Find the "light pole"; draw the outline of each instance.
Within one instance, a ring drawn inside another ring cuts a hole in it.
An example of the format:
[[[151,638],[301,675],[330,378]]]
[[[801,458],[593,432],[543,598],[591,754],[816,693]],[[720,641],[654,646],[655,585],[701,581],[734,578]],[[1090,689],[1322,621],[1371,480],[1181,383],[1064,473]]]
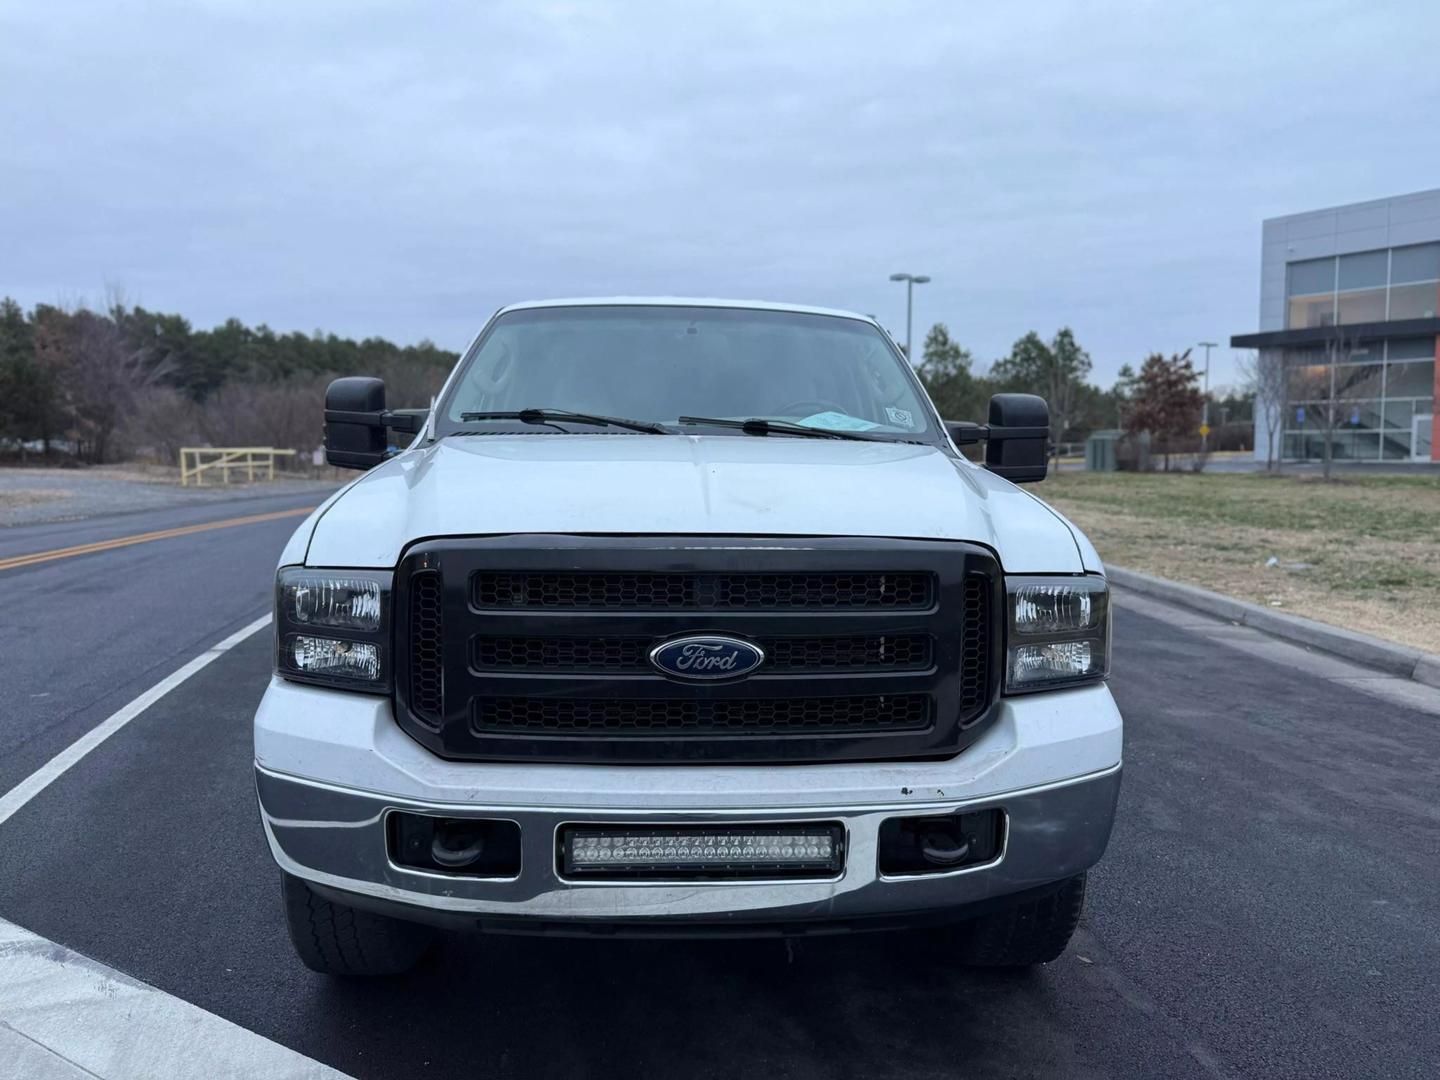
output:
[[[1205,341],[1197,344],[1205,349],[1205,362],[1202,421],[1202,454],[1208,452],[1208,441],[1209,427],[1208,422],[1210,355],[1212,348],[1218,347],[1217,343]]]
[[[907,285],[907,306],[905,350],[908,361],[913,364],[912,341],[913,293],[914,285],[927,283],[931,280],[928,276],[905,273],[894,273],[890,275],[890,281],[904,281]]]

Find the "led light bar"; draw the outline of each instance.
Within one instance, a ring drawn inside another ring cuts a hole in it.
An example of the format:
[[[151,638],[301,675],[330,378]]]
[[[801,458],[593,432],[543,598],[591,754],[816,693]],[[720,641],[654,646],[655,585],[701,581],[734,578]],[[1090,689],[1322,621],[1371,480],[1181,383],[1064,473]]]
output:
[[[566,876],[679,878],[713,877],[834,876],[843,866],[843,829],[837,824],[789,826],[679,827],[564,827],[561,832],[561,869]]]

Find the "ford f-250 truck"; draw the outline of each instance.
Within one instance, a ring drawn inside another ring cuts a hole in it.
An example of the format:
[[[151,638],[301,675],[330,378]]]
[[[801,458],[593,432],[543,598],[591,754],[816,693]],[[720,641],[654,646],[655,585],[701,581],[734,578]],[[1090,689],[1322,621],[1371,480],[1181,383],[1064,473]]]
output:
[[[309,968],[336,974],[391,974],[415,964],[442,926],[515,933],[794,934],[945,923],[936,935],[961,963],[1019,967],[1058,957],[1080,918],[1086,872],[1107,848],[1120,780],[1122,722],[1108,688],[1110,621],[1106,580],[1094,548],[1071,523],[1015,484],[1044,478],[1049,417],[1042,398],[1006,393],[991,399],[987,424],[942,422],[901,351],[872,319],[844,312],[760,303],[662,299],[538,302],[505,307],[486,324],[427,411],[388,411],[379,379],[341,378],[326,393],[326,448],[330,463],[368,470],[306,519],[284,550],[275,588],[275,671],[255,718],[255,767],[263,826],[280,871],[293,946]],[[962,444],[984,445],[983,466],[961,455]]]

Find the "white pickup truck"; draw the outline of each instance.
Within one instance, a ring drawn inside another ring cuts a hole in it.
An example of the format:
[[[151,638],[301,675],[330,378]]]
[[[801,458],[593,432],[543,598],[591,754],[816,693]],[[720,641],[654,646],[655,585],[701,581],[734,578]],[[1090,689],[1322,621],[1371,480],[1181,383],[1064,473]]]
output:
[[[1058,957],[1080,918],[1086,872],[1106,850],[1120,782],[1122,721],[1108,689],[1110,618],[1105,572],[1090,542],[1064,518],[1015,484],[1044,478],[1049,414],[1036,396],[997,394],[986,424],[942,422],[902,354],[874,320],[845,312],[750,302],[629,299],[523,303],[498,311],[469,348],[428,412],[388,412],[379,379],[339,378],[326,394],[326,452],[332,464],[368,470],[303,522],[284,551],[276,582],[274,674],[255,718],[255,767],[263,828],[281,872],[292,942],[305,965],[330,974],[387,974],[413,966],[443,927],[539,934],[792,935],[932,924],[959,963],[1019,967]],[[985,444],[983,467],[958,452],[962,443]]]

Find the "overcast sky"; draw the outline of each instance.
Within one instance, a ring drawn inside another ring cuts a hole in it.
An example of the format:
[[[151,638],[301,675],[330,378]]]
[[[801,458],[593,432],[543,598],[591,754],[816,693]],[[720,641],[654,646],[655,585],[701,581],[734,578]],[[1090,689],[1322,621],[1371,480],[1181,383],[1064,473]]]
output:
[[[1264,217],[1440,186],[1440,3],[1417,2],[1175,3],[758,3],[200,2],[116,5],[0,0],[0,291],[29,304],[100,297],[109,282],[132,300],[210,326],[231,315],[273,327],[463,346],[497,305],[532,297],[627,294],[715,295],[815,303],[874,313],[903,336],[904,290],[886,279],[896,269],[932,275],[916,292],[916,336],[940,320],[986,364],[1026,330],[1072,326],[1106,385],[1122,363],[1257,328],[1260,221]],[[1229,377],[1229,346],[1216,355],[1216,382]]]

